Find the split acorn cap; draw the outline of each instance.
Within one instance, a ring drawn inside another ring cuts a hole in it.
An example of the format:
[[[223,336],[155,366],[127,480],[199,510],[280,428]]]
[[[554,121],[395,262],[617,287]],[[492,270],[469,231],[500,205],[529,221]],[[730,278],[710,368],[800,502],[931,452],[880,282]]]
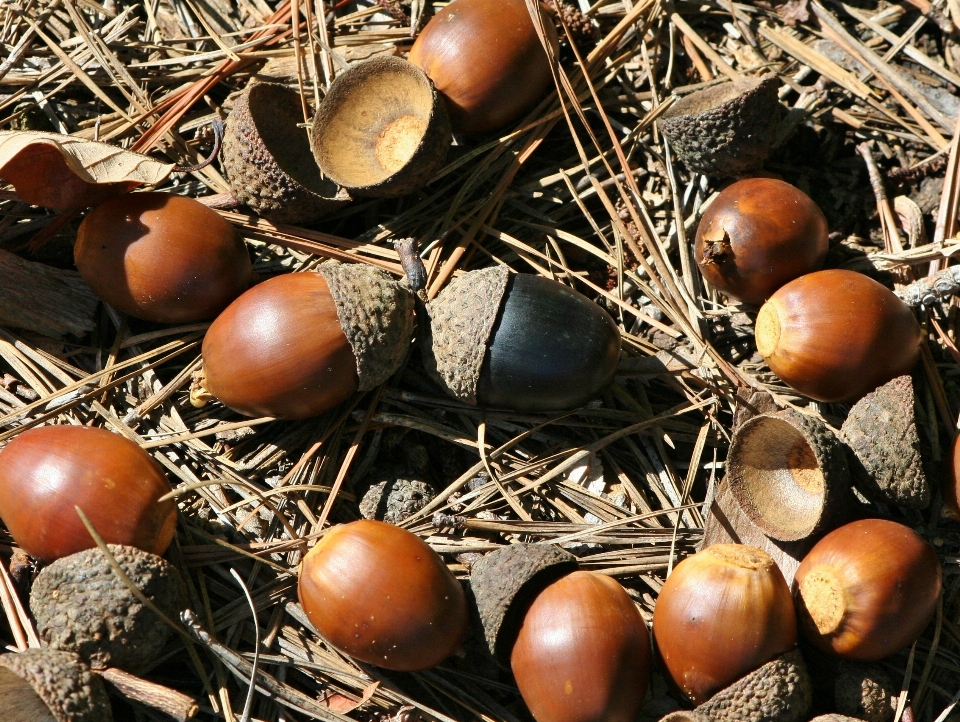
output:
[[[0,707],[7,717],[15,722],[113,722],[110,702],[101,679],[88,668],[77,654],[49,649],[29,649],[22,652],[0,655]]]
[[[299,94],[281,85],[266,83],[251,83],[237,99],[226,124],[223,142],[223,166],[235,194],[239,200],[262,216],[276,222],[297,224],[311,222],[349,202],[351,198],[347,192],[322,175],[313,158],[307,129],[297,126],[303,122],[303,113]]]

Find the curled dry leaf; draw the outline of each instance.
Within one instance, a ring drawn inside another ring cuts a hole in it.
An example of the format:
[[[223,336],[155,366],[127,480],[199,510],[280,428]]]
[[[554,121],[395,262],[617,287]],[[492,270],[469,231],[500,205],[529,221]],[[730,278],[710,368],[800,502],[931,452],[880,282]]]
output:
[[[70,136],[45,132],[19,131],[0,131],[0,178],[13,185],[19,198],[27,203],[59,210],[77,209],[97,204],[108,198],[131,190],[139,185],[160,183],[172,172],[174,165],[104,143],[77,139]]]

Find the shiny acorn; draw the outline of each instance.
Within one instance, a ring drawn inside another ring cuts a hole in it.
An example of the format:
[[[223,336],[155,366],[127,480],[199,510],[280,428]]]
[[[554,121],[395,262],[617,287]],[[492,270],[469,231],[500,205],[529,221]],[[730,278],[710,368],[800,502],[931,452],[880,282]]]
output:
[[[831,269],[807,274],[788,283],[775,292],[759,311],[755,327],[757,349],[774,373],[794,390],[819,401],[834,402],[855,401],[892,378],[909,373],[919,358],[921,331],[911,309],[884,286],[862,274],[847,270]]]
[[[933,617],[941,588],[941,570],[936,551],[910,528],[892,521],[877,519],[864,519],[842,526],[821,539],[802,561],[796,575],[797,607],[801,631],[806,639],[822,651],[848,659],[867,661],[876,661],[896,653],[913,643],[920,635]]]
[[[203,342],[203,387],[192,392],[196,404],[202,404],[212,395],[231,409],[249,416],[270,416],[285,419],[303,419],[323,413],[357,392],[372,389],[391,376],[399,367],[408,349],[414,326],[414,297],[407,285],[399,283],[380,270],[367,265],[331,262],[320,265],[315,272],[282,274],[252,288],[230,305],[211,325]]]
[[[430,332],[424,340],[423,353],[427,370],[448,394],[470,404],[523,411],[554,411],[578,407],[600,395],[614,380],[619,357],[621,340],[617,326],[607,312],[577,292],[557,282],[531,274],[512,274],[502,265],[467,273],[449,284],[438,297],[429,304]]]
[[[455,0],[438,12],[421,31],[410,52],[409,61],[423,69],[446,100],[454,132],[472,134],[495,130],[515,120],[530,110],[543,95],[552,81],[550,62],[524,0]],[[548,16],[541,10],[544,31],[555,57],[559,48],[556,30]]]
[[[465,595],[461,586],[437,554],[417,536],[406,530],[384,522],[361,520],[335,527],[327,532],[301,562],[298,591],[300,602],[310,621],[325,639],[342,652],[359,660],[391,670],[416,671],[434,667],[459,648],[467,631],[469,621]]]
[[[653,637],[669,678],[690,701],[701,705],[725,687],[767,662],[793,649],[797,641],[797,626],[792,596],[782,573],[768,554],[754,547],[736,544],[717,544],[689,557],[676,566],[661,590],[654,610]]]
[[[99,297],[122,312],[141,319],[161,323],[188,323],[213,318],[249,286],[253,274],[247,247],[232,226],[217,213],[194,199],[160,192],[127,193],[103,203],[91,211],[80,225],[74,250],[75,263],[84,280]]]
[[[717,196],[704,214],[697,229],[695,248],[695,258],[701,273],[715,288],[731,297],[749,304],[761,304],[784,284],[800,276],[821,269],[828,250],[828,226],[822,211],[810,197],[790,184],[770,178],[750,178],[731,184]]]
[[[171,490],[168,480],[156,462],[136,444],[121,436],[100,428],[66,425],[37,427],[19,434],[0,451],[0,515],[15,541],[30,556],[47,563],[68,555],[97,546],[75,509],[79,506],[105,542],[132,546],[160,556],[172,541],[177,521],[177,508],[172,500],[158,501]]]

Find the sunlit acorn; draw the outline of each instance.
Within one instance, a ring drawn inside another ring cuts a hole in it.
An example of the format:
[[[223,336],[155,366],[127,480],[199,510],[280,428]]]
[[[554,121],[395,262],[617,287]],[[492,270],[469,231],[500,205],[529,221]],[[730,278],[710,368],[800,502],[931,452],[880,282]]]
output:
[[[818,401],[839,402],[855,401],[892,378],[909,373],[919,358],[921,331],[911,309],[888,289],[863,274],[841,269],[830,269],[804,275],[784,285],[763,305],[757,317],[755,331],[757,348],[773,372],[791,388]]]
[[[599,396],[613,382],[618,362],[621,342],[618,328],[607,312],[577,292],[555,281],[530,274],[512,274],[502,265],[467,273],[450,283],[428,306],[431,333],[423,342],[426,369],[447,393],[467,403],[523,411],[550,411],[575,408]]]
[[[689,557],[676,566],[661,590],[654,612],[653,636],[669,677],[684,695],[696,704],[701,704],[725,687],[767,662],[793,649],[797,640],[796,618],[791,594],[783,575],[768,554],[754,547],[735,544],[717,544]]]
[[[313,121],[313,149],[317,163],[325,175],[355,195],[380,197],[404,195],[427,183],[442,164],[447,154],[451,139],[450,123],[445,106],[426,74],[416,66],[400,58],[387,56],[378,58],[356,65],[336,78],[324,98]]]
[[[160,654],[170,634],[170,628],[132,592],[113,570],[105,554],[97,547],[59,559],[43,569],[34,581],[30,595],[30,609],[36,621],[38,635],[43,644],[56,649],[77,653],[95,669],[117,667],[139,674],[151,666]],[[124,573],[139,591],[169,618],[175,618],[183,606],[183,582],[176,569],[160,557],[129,546],[108,545],[109,550]]]
[[[134,442],[104,429],[82,426],[40,426],[19,434],[0,451],[0,515],[17,544],[29,555],[46,563],[96,545],[75,507],[83,511],[102,538],[108,543],[128,545],[156,554],[163,554],[173,538],[177,521],[177,509],[173,500],[158,501],[171,490],[167,478],[153,459]]]
[[[718,290],[745,303],[761,304],[784,284],[800,276],[821,269],[828,249],[828,226],[822,211],[810,197],[795,187],[782,181],[768,178],[751,178],[736,182],[724,189],[711,204],[701,219],[696,234],[695,257],[701,273]]]
[[[308,131],[302,125],[304,120],[300,94],[279,84],[251,83],[236,100],[226,123],[223,145],[223,166],[237,199],[264,217],[276,222],[298,224],[311,222],[349,202],[350,195],[321,173],[312,156]]]
[[[298,587],[299,599],[310,621],[325,639],[338,649],[354,658],[389,669],[403,671],[423,670],[437,665],[460,647],[469,623],[465,595],[459,583],[437,554],[415,534],[385,522],[361,520],[332,528],[302,560]]]
[[[933,617],[941,587],[941,571],[936,551],[910,528],[894,522],[880,519],[866,519],[850,523],[830,533],[817,543],[802,562],[796,574],[797,604],[800,627],[804,637],[821,650],[849,659],[875,661],[896,653],[916,640]]]
[[[0,699],[3,703],[3,711],[12,722],[113,722],[110,700],[100,678],[76,654],[44,648],[0,655]]]
[[[81,224],[74,249],[74,261],[84,280],[99,297],[119,310],[137,318],[163,323],[186,323],[213,318],[248,287],[251,281],[252,267],[246,246],[232,226],[217,213],[194,199],[160,192],[129,193],[103,203],[90,212]]]
[[[552,81],[550,62],[524,0],[455,0],[437,13],[421,31],[409,54],[410,62],[423,69],[446,100],[455,133],[481,133],[497,129],[517,119],[532,108],[543,95]],[[542,23],[546,38],[556,56],[559,47],[556,31],[550,18],[541,10]]]
[[[294,273],[275,277],[250,289],[227,308],[210,327],[203,342],[203,385],[207,392],[235,411],[250,416],[270,416],[287,419],[303,419],[323,413],[355,393],[377,387],[398,369],[407,352],[414,327],[414,296],[408,287],[369,265],[331,262],[320,265],[315,272]]]

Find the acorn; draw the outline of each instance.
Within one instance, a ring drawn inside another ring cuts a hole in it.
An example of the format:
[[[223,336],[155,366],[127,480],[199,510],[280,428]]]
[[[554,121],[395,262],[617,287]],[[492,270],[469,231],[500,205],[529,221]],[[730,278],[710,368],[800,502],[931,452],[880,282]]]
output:
[[[304,118],[299,93],[278,84],[252,82],[236,100],[226,123],[223,145],[223,167],[237,199],[265,218],[278,223],[303,224],[312,222],[352,200],[348,193],[322,174],[313,159],[308,130],[302,126]]]
[[[880,664],[872,663],[865,664],[843,661],[840,666],[835,685],[835,698],[836,708],[839,713],[868,722],[892,722],[895,712],[895,703],[900,691],[899,687]]]
[[[754,547],[736,544],[715,544],[686,559],[676,566],[662,588],[654,610],[653,636],[668,676],[684,695],[695,704],[702,704],[722,689],[769,661],[793,649],[797,640],[796,620],[792,596],[782,573],[768,554]]]
[[[19,434],[0,451],[0,516],[17,544],[29,555],[43,562],[49,562],[96,545],[75,509],[80,507],[105,542],[132,546],[161,555],[173,539],[177,520],[177,507],[172,500],[158,501],[171,490],[166,477],[155,461],[136,444],[121,436],[100,428],[67,425],[37,427]]]
[[[773,372],[791,388],[818,401],[837,402],[855,401],[892,378],[909,373],[919,358],[921,330],[911,310],[888,289],[863,274],[839,269],[830,269],[807,274],[784,285],[763,305],[757,317],[755,331],[757,348]]]
[[[141,319],[162,323],[188,323],[213,318],[248,287],[251,281],[252,267],[246,246],[233,227],[217,213],[194,199],[160,192],[129,193],[107,201],[90,212],[80,225],[74,250],[74,261],[84,280],[99,297],[120,311]]]
[[[366,391],[382,383],[398,369],[408,349],[414,328],[414,296],[407,286],[390,278],[385,272],[367,265],[330,262],[320,265],[315,272],[292,273],[273,278],[250,289],[226,309],[211,325],[202,344],[204,389],[229,407],[246,416],[269,416],[285,419],[301,419],[322,414],[358,391]]]
[[[960,522],[960,435],[954,439],[949,457],[945,463],[945,477],[942,486],[943,508],[946,515]]]
[[[552,82],[551,62],[538,35],[524,0],[455,0],[438,12],[421,31],[409,54],[409,61],[423,69],[446,100],[454,132],[472,134],[495,130],[518,119],[538,102]],[[555,58],[559,49],[557,34],[552,22],[541,8],[542,26]]]
[[[160,654],[170,634],[170,628],[136,597],[112,569],[105,554],[97,547],[59,559],[43,569],[34,581],[30,596],[30,609],[36,621],[38,635],[44,645],[60,650],[77,653],[94,669],[117,667],[136,674],[146,670]],[[183,582],[177,570],[161,557],[132,547],[111,544],[107,547],[127,577],[146,597],[170,619],[175,619],[183,605]]]
[[[850,492],[850,477],[843,445],[826,424],[815,417],[790,410],[756,416],[743,424],[734,434],[727,460],[729,488],[743,511],[766,535],[781,541],[796,541],[812,537],[834,528],[848,517],[854,500]]]
[[[840,431],[849,449],[849,461],[854,483],[869,499],[906,508],[923,509],[929,505],[932,494],[930,479],[935,477],[932,469],[927,469],[929,450],[920,438],[916,420],[913,381],[908,374],[893,379],[865,396],[852,407]]]
[[[495,266],[465,274],[448,285],[428,306],[430,330],[423,342],[424,363],[429,373],[447,393],[469,404],[523,411],[555,411],[578,407],[600,395],[613,382],[619,358],[621,340],[617,326],[606,311],[577,292],[557,282],[531,274],[511,274],[505,266]]]
[[[417,536],[401,528],[379,521],[361,520],[330,529],[302,560],[299,574],[298,591],[300,602],[310,621],[327,641],[342,652],[359,660],[391,670],[416,671],[433,667],[458,650],[465,636],[469,622],[465,595],[461,586],[437,554]]]
[[[426,74],[416,66],[400,58],[386,56],[355,65],[336,78],[319,107],[313,122],[313,149],[317,163],[325,175],[355,195],[381,197],[404,195],[427,183],[441,166],[450,147],[451,131],[446,108]]]
[[[113,722],[110,702],[101,679],[88,668],[76,654],[48,649],[28,649],[21,652],[0,655],[0,707],[11,722]]]
[[[723,83],[689,94],[673,104],[657,119],[657,125],[678,157],[690,171],[720,176],[732,176],[760,168],[767,157],[776,138],[781,108],[778,97],[779,81],[774,74],[760,77],[749,77],[730,83]]]
[[[910,528],[894,522],[880,519],[866,519],[850,523],[830,533],[817,543],[801,563],[796,575],[797,605],[802,634],[818,649],[847,659],[873,661],[889,656],[908,646],[918,638],[933,616],[941,588],[941,571],[936,551]]]
[[[396,525],[425,507],[436,495],[436,490],[423,480],[403,478],[402,476],[391,475],[386,479],[372,484],[363,495],[359,505],[360,514],[366,519],[374,519]]]
[[[511,656],[511,668],[524,701],[537,722],[633,722],[640,712],[648,685],[651,665],[649,637],[645,623],[638,609],[621,585],[610,577],[586,571],[575,571],[555,581],[540,592],[526,611]]]
[[[751,178],[736,182],[724,189],[710,205],[702,217],[696,233],[695,256],[700,271],[713,286],[726,295],[749,304],[761,304],[784,284],[800,276],[821,269],[828,250],[828,225],[823,213],[812,199],[794,186],[779,180],[767,178]]]

